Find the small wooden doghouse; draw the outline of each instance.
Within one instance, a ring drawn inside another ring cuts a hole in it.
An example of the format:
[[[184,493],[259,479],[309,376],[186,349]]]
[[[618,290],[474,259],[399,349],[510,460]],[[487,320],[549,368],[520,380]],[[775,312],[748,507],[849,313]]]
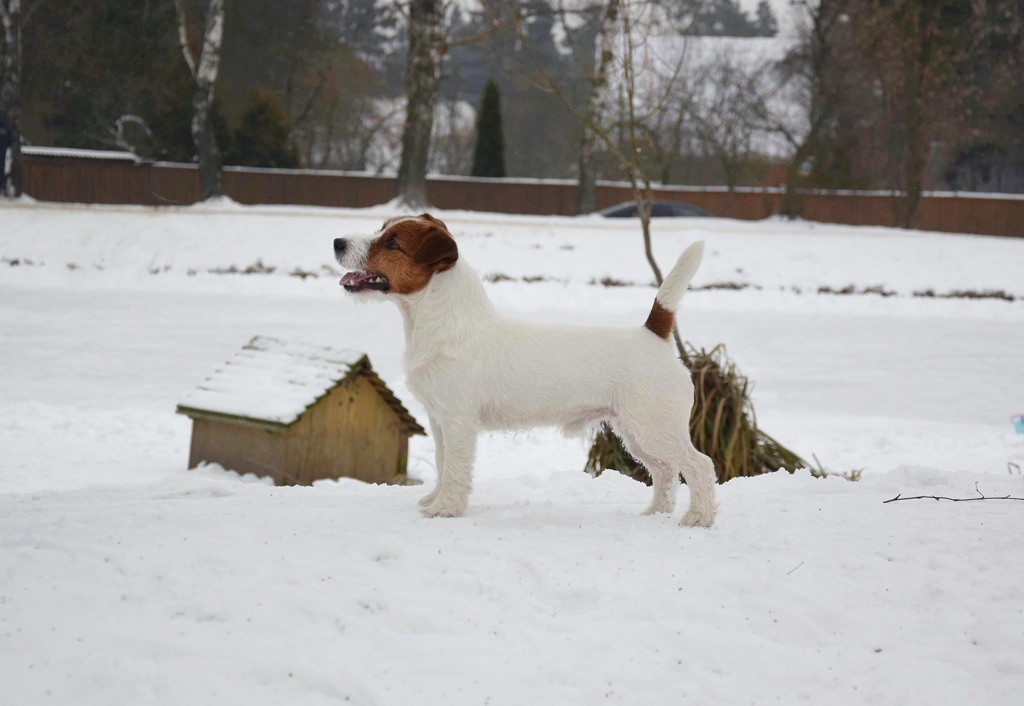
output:
[[[176,410],[193,420],[189,468],[208,461],[238,472],[271,477],[277,485],[307,485],[317,480],[350,477],[374,483],[405,483],[409,437],[426,433],[373,370],[365,353],[304,344],[257,336],[187,396]]]

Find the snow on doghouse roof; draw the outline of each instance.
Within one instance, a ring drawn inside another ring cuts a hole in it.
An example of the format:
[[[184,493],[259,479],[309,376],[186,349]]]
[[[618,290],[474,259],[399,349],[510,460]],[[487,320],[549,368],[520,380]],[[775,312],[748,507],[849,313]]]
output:
[[[191,417],[210,417],[274,428],[283,428],[292,424],[312,405],[338,384],[355,375],[364,375],[405,424],[409,433],[424,434],[424,430],[372,369],[366,353],[257,336],[183,399],[177,408],[178,412]]]

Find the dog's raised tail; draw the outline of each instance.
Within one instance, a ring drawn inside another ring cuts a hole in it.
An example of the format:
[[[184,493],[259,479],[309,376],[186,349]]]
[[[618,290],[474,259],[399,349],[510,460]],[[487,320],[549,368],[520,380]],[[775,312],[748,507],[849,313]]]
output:
[[[704,241],[697,241],[690,245],[680,256],[675,265],[665,278],[659,289],[645,326],[654,333],[665,340],[669,338],[675,325],[675,314],[684,293],[702,261],[704,245]]]

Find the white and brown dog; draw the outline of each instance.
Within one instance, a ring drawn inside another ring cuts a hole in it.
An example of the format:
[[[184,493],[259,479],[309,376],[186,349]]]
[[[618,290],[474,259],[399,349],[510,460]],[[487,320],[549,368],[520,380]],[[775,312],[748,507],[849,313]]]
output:
[[[477,436],[483,430],[515,430],[538,426],[555,426],[576,434],[601,421],[610,421],[630,452],[645,465],[653,478],[654,498],[646,513],[672,512],[681,471],[690,493],[690,505],[681,522],[687,526],[711,526],[715,517],[715,474],[712,461],[693,447],[688,432],[694,385],[668,341],[674,325],[674,313],[702,258],[703,243],[694,243],[684,252],[659,289],[645,326],[632,328],[547,325],[512,320],[495,311],[476,272],[459,256],[457,245],[444,223],[428,214],[391,218],[370,238],[334,239],[335,258],[349,271],[339,282],[349,292],[395,301],[405,319],[407,384],[427,410],[436,448],[437,484],[420,502],[424,516],[462,516],[468,505]]]

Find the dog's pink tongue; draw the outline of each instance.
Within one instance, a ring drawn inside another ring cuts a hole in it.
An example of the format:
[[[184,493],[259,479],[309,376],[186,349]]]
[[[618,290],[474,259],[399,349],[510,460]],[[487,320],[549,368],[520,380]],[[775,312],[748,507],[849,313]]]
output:
[[[361,274],[356,272],[348,272],[343,276],[339,282],[339,285],[344,286],[350,284],[355,280],[361,279]]]

